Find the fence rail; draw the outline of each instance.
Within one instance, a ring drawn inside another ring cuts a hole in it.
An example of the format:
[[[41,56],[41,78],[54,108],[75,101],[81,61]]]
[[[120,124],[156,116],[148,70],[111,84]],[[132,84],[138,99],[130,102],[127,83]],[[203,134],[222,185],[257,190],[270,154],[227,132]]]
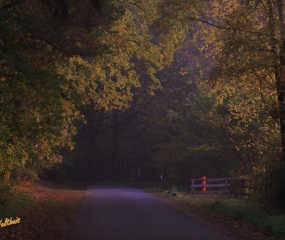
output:
[[[226,178],[206,179],[206,177],[202,177],[204,178],[196,179],[192,179],[189,183],[189,191],[193,194],[197,193],[201,194],[225,194],[234,196],[239,197],[247,197],[251,196],[254,192],[256,188],[252,186],[252,181],[248,179],[242,179]]]
[[[190,184],[191,193],[229,193],[229,189],[230,185],[227,178],[211,179],[202,178],[200,179],[191,179],[191,186]]]

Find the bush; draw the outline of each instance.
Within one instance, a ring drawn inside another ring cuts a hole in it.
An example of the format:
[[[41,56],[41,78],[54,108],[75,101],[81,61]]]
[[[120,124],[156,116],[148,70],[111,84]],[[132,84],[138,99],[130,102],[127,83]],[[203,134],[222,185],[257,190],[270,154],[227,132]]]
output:
[[[36,170],[28,168],[19,167],[15,169],[12,174],[12,178],[17,182],[26,181],[33,181],[38,179],[38,172],[37,174]]]
[[[223,211],[221,210],[225,209],[226,205],[221,201],[219,200],[215,200],[215,201],[211,203],[207,206],[210,210],[217,211]]]
[[[285,216],[279,215],[275,216],[269,216],[267,220],[267,227],[266,225],[267,230],[271,231],[272,232],[276,235],[282,236],[285,237]]]

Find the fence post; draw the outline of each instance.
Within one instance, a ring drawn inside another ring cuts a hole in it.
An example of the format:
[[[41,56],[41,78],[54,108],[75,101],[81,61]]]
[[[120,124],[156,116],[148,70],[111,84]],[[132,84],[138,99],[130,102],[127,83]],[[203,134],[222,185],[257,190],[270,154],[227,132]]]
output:
[[[206,185],[207,181],[206,183],[206,176],[203,176],[201,177],[202,181],[201,183],[203,184],[201,185]],[[206,188],[207,187],[203,186],[201,190],[203,191],[201,192],[206,192]]]
[[[228,182],[228,178],[226,178],[225,181],[226,186],[226,190],[227,196],[229,195],[229,191],[228,184],[229,180]]]
[[[193,195],[194,193],[194,179],[191,179],[191,189]]]
[[[191,193],[190,192],[190,186],[191,182],[189,180],[187,183],[187,194]]]

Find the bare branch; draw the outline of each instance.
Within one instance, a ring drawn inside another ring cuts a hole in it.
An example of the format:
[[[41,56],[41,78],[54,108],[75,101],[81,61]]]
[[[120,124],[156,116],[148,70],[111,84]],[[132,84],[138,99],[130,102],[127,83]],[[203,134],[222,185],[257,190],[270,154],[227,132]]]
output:
[[[200,22],[216,28],[224,30],[230,30],[237,31],[245,33],[249,33],[257,35],[265,36],[270,37],[270,36],[271,35],[262,33],[259,31],[250,31],[243,29],[238,28],[230,26],[224,26],[213,23],[210,22],[205,19],[201,19],[193,17],[187,17],[187,20],[198,22]]]

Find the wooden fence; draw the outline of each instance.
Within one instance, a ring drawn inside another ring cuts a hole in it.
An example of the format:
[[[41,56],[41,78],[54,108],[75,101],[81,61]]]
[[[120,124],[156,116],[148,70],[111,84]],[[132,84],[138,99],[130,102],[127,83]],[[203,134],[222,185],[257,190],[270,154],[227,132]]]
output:
[[[189,184],[189,192],[193,194],[197,193],[201,194],[224,194],[231,195],[237,197],[248,197],[252,195],[254,193],[255,189],[252,185],[252,181],[247,179],[242,179],[224,178],[208,179],[204,178],[196,179],[191,179],[190,183]]]

